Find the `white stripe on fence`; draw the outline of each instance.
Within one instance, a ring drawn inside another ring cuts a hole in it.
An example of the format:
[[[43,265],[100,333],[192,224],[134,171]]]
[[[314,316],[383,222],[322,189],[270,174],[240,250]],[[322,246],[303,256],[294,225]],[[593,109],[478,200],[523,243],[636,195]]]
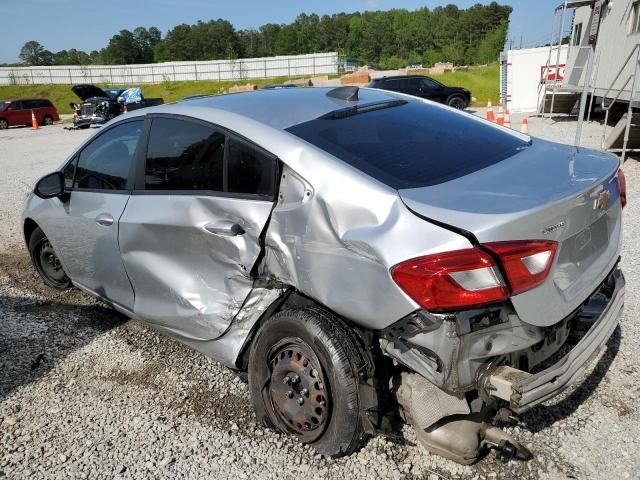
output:
[[[183,62],[172,62],[152,64],[126,65],[51,66],[41,67],[0,67],[0,85],[33,84],[78,84],[82,83],[125,84],[159,83],[165,81],[181,81],[214,80],[228,81],[266,78],[326,75],[337,74],[339,70],[339,58],[337,52],[247,59]]]

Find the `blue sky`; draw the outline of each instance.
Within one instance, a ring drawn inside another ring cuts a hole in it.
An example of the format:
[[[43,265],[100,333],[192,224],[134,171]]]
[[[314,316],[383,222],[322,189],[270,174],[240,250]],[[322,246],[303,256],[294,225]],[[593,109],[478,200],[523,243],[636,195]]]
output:
[[[237,29],[257,27],[265,23],[290,23],[300,13],[332,14],[342,11],[356,11],[398,8],[414,9],[425,6],[432,8],[453,2],[463,9],[477,3],[490,3],[486,1],[468,0],[450,1],[428,0],[325,0],[321,1],[297,0],[110,0],[99,2],[92,0],[0,0],[0,12],[2,39],[0,43],[0,62],[17,62],[20,48],[26,41],[36,40],[52,51],[74,48],[90,51],[106,46],[110,37],[122,29],[133,29],[138,26],[156,26],[165,34],[168,29],[180,23],[194,23],[200,19],[223,18],[232,22]],[[498,0],[502,4],[510,4],[513,8],[509,37],[519,46],[522,37],[524,47],[547,42],[550,35],[553,9],[561,0]]]

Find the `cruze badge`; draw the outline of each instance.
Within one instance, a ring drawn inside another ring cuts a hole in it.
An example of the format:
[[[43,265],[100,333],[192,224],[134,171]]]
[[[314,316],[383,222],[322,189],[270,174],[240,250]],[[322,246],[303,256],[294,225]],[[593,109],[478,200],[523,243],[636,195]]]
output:
[[[594,201],[594,210],[603,209],[609,204],[609,191],[607,190],[603,190]]]

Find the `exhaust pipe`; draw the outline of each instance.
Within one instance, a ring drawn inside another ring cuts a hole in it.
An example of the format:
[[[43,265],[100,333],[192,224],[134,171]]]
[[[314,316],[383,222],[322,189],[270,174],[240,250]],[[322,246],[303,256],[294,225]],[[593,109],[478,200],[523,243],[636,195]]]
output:
[[[474,463],[487,448],[494,448],[498,458],[505,461],[512,459],[528,460],[532,458],[531,452],[507,433],[483,420],[480,414],[470,413],[469,407],[463,395],[453,395],[443,391],[418,374],[403,372],[400,376],[396,396],[405,420],[414,428],[418,440],[429,452],[437,454],[461,464],[466,465]]]

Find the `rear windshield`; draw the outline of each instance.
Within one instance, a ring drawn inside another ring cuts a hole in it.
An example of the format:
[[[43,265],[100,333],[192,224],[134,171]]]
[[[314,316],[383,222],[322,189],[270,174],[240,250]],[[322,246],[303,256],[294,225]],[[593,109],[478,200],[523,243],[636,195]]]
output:
[[[286,129],[291,133],[340,159],[376,179],[396,189],[416,188],[439,184],[461,177],[502,161],[527,147],[529,143],[514,136],[454,111],[414,101],[390,107],[391,108],[376,109],[348,116],[328,115]]]

